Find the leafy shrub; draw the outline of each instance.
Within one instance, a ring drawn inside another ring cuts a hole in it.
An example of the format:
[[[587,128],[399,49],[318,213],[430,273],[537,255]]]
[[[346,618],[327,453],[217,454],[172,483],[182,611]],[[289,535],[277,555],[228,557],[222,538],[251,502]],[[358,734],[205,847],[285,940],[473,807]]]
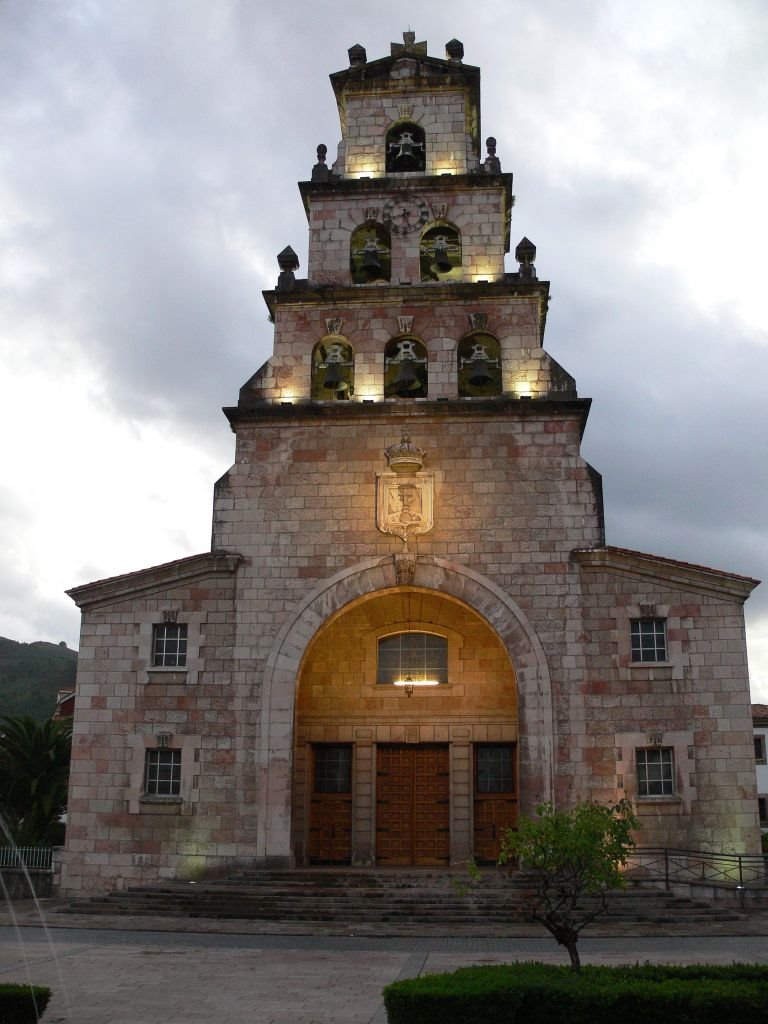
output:
[[[466,968],[447,975],[429,975],[392,984],[383,991],[389,1024],[464,1024],[468,1021],[493,1020],[495,1024],[596,1024],[646,1024],[650,1021],[673,1021],[677,1024],[744,1024],[745,1020],[768,1020],[768,967],[736,965],[730,967],[692,966],[583,967],[579,974],[565,967],[531,963],[506,966]]]
[[[47,987],[16,984],[0,984],[0,1024],[35,1024],[43,1014],[51,996],[51,990]]]
[[[624,798],[615,805],[604,806],[591,802],[581,803],[568,810],[556,810],[551,802],[538,805],[536,818],[522,817],[517,829],[509,829],[503,836],[499,864],[522,863],[534,887],[527,904],[533,919],[541,922],[558,943],[568,950],[573,971],[581,969],[577,943],[580,932],[607,908],[608,890],[626,888],[626,882],[621,870],[635,846],[632,832],[640,826],[630,801]]]

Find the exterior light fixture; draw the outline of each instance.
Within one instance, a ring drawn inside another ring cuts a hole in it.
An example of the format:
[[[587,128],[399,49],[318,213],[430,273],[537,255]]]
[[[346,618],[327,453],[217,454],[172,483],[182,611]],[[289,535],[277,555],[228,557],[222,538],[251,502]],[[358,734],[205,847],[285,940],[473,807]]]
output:
[[[404,688],[406,696],[410,698],[413,694],[414,690],[414,687],[412,679],[410,675],[408,675],[403,683]]]
[[[432,679],[416,680],[415,681],[409,673],[404,679],[394,680],[394,685],[403,688],[408,697],[412,696],[416,687],[430,687],[439,685],[439,680]]]

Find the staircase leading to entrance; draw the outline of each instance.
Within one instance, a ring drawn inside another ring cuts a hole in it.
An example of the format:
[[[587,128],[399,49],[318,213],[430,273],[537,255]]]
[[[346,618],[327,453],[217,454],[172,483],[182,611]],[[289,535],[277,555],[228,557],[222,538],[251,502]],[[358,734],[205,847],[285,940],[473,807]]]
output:
[[[308,925],[361,926],[438,926],[452,930],[466,926],[497,926],[529,920],[524,904],[530,885],[523,874],[507,879],[489,871],[480,884],[469,884],[465,872],[306,869],[289,871],[244,871],[222,880],[202,882],[172,882],[163,885],[114,891],[106,896],[71,902],[64,912],[96,914],[235,919]],[[687,924],[740,920],[742,914],[656,889],[632,887],[610,895],[607,913],[600,918],[601,922]]]

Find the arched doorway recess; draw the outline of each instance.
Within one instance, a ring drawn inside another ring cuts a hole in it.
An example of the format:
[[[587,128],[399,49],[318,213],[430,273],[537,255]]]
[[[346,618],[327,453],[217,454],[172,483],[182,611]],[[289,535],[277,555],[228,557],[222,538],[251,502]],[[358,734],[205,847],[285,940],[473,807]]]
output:
[[[259,750],[262,856],[274,863],[310,860],[310,804],[315,770],[334,772],[350,757],[353,784],[349,847],[354,864],[387,860],[376,801],[376,781],[384,748],[394,762],[423,757],[424,763],[397,770],[448,776],[449,784],[448,852],[393,849],[390,862],[462,862],[472,855],[477,842],[476,801],[477,750],[483,745],[514,748],[515,787],[523,812],[552,795],[552,712],[549,676],[542,647],[524,613],[500,588],[470,569],[436,558],[413,556],[415,572],[405,581],[394,557],[373,560],[337,574],[308,595],[282,629],[268,658],[262,695],[262,730]],[[449,683],[428,693],[416,693],[411,697],[375,682],[376,644],[382,634],[431,628],[449,637]],[[328,748],[320,770],[312,761],[314,748]],[[322,859],[342,861],[347,854],[327,851]],[[489,761],[504,755],[492,750]],[[423,756],[408,752],[421,747]],[[348,647],[355,653],[345,660]]]

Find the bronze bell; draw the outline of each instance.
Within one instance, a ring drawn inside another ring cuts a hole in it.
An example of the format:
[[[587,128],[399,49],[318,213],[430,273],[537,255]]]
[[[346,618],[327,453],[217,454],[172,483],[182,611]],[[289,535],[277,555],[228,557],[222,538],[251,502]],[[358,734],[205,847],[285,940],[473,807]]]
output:
[[[479,358],[472,361],[471,366],[471,372],[467,382],[473,386],[483,386],[493,382],[493,378],[489,371],[487,360]]]
[[[326,374],[323,383],[324,388],[333,392],[336,392],[347,389],[347,385],[343,378],[342,365],[338,362],[330,362],[326,364]]]
[[[374,246],[370,247],[366,246],[363,257],[362,264],[362,269],[367,273],[369,277],[376,277],[380,275],[382,271],[382,267],[377,250]]]
[[[443,273],[449,272],[452,268],[448,252],[448,248],[446,242],[442,240],[438,240],[435,244],[435,261],[437,269]]]
[[[393,389],[397,395],[404,395],[411,391],[416,390],[421,387],[421,382],[418,377],[413,360],[409,359],[404,359],[399,363],[398,372],[393,382]]]

